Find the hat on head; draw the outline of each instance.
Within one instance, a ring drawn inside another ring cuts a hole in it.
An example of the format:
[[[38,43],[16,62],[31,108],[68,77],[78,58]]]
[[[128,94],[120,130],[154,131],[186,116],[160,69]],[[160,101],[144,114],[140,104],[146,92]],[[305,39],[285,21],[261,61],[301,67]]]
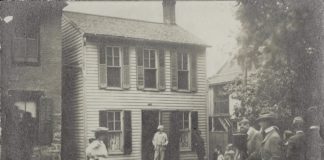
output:
[[[249,123],[250,121],[248,119],[244,118],[240,121],[238,122],[241,123]]]
[[[277,115],[275,113],[271,112],[266,112],[268,113],[260,114],[260,116],[255,120],[259,122],[262,121],[272,121],[277,119]]]
[[[303,118],[299,116],[295,117],[293,120],[293,124],[303,124],[304,122]]]
[[[164,129],[164,126],[163,125],[159,125],[157,128],[158,130],[163,129]]]
[[[94,130],[91,130],[96,133],[101,132],[108,132],[109,129],[105,127],[99,127]]]

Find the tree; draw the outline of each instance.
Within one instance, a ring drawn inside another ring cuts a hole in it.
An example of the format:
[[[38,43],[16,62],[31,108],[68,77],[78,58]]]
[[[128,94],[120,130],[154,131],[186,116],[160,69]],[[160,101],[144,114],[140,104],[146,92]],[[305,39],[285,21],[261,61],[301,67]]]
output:
[[[240,47],[239,51],[236,57],[238,64],[244,69],[254,70],[247,78],[241,77],[233,83],[225,87],[229,93],[235,93],[234,98],[241,100],[246,112],[242,116],[247,116],[253,120],[261,112],[269,110],[276,111],[279,115],[281,120],[289,120],[289,116],[302,115],[308,107],[319,104],[321,92],[319,87],[321,80],[321,57],[320,38],[322,30],[322,24],[321,20],[323,4],[323,0],[238,0],[238,7],[237,16],[242,25],[242,32],[238,39]],[[240,83],[246,81],[246,83]]]

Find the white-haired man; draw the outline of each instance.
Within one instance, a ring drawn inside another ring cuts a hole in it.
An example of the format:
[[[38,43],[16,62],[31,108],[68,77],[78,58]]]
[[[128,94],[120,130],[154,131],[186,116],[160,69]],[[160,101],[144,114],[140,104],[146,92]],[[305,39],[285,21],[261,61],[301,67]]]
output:
[[[155,151],[154,156],[154,160],[164,160],[164,156],[166,148],[166,147],[168,144],[168,138],[166,133],[162,131],[164,130],[164,129],[163,125],[159,125],[157,129],[158,129],[158,133],[157,131],[154,136],[152,141],[154,148]]]

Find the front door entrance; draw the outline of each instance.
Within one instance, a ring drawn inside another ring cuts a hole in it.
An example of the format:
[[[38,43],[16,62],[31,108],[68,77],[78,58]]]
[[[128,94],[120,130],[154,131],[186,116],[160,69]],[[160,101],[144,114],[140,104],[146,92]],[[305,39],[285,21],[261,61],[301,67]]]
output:
[[[142,111],[142,160],[153,160],[154,158],[154,147],[152,143],[152,140],[155,133],[159,124],[159,111]]]

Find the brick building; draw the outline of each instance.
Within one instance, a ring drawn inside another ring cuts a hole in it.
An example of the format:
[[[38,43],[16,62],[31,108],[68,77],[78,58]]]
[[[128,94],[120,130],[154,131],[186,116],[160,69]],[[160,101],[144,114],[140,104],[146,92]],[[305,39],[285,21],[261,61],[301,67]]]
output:
[[[2,91],[1,100],[1,107],[2,115],[1,119],[2,133],[2,150],[1,159],[6,160],[19,160],[23,157],[27,159],[38,160],[60,160],[61,146],[61,119],[62,115],[61,110],[61,70],[62,62],[61,57],[62,53],[61,48],[61,22],[62,8],[66,5],[65,2],[42,2],[3,2],[0,4],[1,18],[9,15],[13,16],[13,21],[7,24],[2,23],[1,50],[1,87]]]

